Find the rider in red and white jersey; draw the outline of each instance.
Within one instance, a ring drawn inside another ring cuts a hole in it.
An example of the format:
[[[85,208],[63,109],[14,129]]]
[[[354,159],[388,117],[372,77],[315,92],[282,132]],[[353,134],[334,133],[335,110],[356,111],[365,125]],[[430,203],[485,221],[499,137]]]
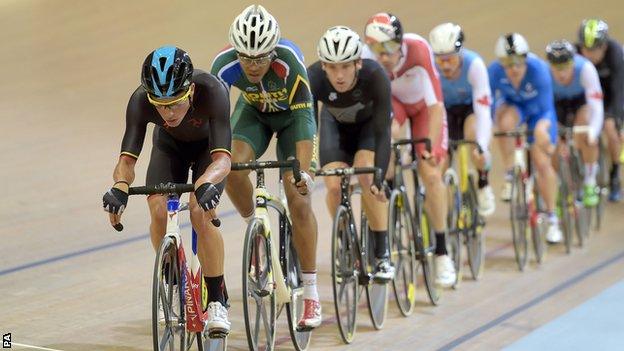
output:
[[[447,287],[454,283],[456,274],[452,260],[448,255],[445,242],[447,227],[446,221],[447,209],[444,184],[442,180],[442,164],[447,152],[448,137],[446,115],[439,76],[435,67],[430,46],[421,36],[410,33],[403,33],[401,24],[397,17],[388,13],[377,13],[368,20],[365,31],[367,45],[362,56],[375,59],[382,64],[391,79],[392,103],[394,118],[392,123],[393,137],[397,136],[399,128],[409,119],[411,127],[412,138],[430,138],[432,143],[432,153],[427,152],[421,143],[417,148],[417,155],[424,160],[418,164],[418,170],[426,189],[425,208],[430,218],[436,236],[436,284]]]

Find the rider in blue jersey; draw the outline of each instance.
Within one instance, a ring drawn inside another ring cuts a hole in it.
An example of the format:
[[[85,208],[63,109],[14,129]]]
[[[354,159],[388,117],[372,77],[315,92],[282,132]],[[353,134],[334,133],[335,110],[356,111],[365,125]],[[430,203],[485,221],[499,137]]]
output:
[[[587,125],[591,128],[587,134],[574,134],[575,144],[579,149],[585,166],[585,173],[583,197],[583,204],[588,207],[596,206],[599,201],[599,196],[596,186],[596,176],[598,169],[598,147],[597,140],[602,129],[604,116],[603,105],[603,95],[597,70],[589,60],[577,54],[573,45],[565,40],[558,40],[549,44],[546,49],[547,58],[549,62],[553,86],[556,110],[559,123],[566,127]]]
[[[490,85],[494,96],[494,114],[498,129],[503,132],[513,130],[521,123],[526,123],[528,129],[534,132],[527,138],[531,146],[531,161],[538,175],[537,180],[538,189],[545,203],[549,216],[549,226],[546,236],[547,241],[554,243],[562,241],[562,235],[556,213],[557,177],[551,162],[557,139],[557,124],[553,98],[552,84],[547,64],[529,51],[528,43],[520,34],[512,33],[500,37],[496,43],[495,52],[498,59],[489,66]],[[507,171],[506,182],[502,196],[503,200],[509,201],[511,196],[511,186],[514,143],[510,138],[499,138],[501,155]]]
[[[483,151],[482,155],[473,150],[473,162],[479,171],[478,192],[479,211],[482,216],[490,216],[495,210],[495,198],[491,187],[488,182],[488,171],[490,167],[490,158],[489,145],[491,138],[491,93],[487,70],[484,62],[478,54],[463,47],[464,34],[460,26],[452,23],[444,23],[435,27],[430,33],[429,38],[435,57],[435,63],[441,75],[440,79],[442,87],[447,116],[449,136],[450,140],[476,140]]]

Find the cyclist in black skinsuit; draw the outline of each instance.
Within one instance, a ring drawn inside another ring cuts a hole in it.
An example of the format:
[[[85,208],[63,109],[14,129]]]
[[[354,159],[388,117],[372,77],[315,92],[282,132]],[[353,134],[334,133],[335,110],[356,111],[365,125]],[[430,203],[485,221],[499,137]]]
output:
[[[609,200],[616,202],[620,200],[619,162],[622,143],[622,138],[620,134],[624,117],[624,59],[622,45],[608,36],[608,26],[604,21],[596,19],[589,19],[583,21],[579,29],[577,46],[578,52],[590,60],[595,66],[599,76],[604,98],[604,128],[608,142],[608,147],[612,162],[612,167],[610,173],[610,189]]]
[[[211,224],[224,184],[224,180],[230,170],[231,131],[229,117],[230,106],[227,88],[214,75],[195,69],[187,53],[173,46],[166,46],[157,49],[148,55],[143,65],[141,83],[131,96],[126,111],[126,126],[119,159],[113,175],[115,184],[103,197],[104,209],[109,213],[111,225],[117,225],[127,204],[129,186],[135,180],[134,168],[142,148],[148,123],[154,123],[153,146],[147,173],[146,185],[156,185],[169,182],[186,183],[191,168],[195,192],[190,195],[190,218],[199,239],[199,256],[209,296],[207,330],[229,331],[230,324],[227,318],[227,296],[223,276],[223,242],[219,230]],[[150,232],[153,246],[157,249],[165,233],[167,211],[166,198],[158,194],[147,197],[151,218]]]
[[[328,169],[351,166],[358,167],[369,167],[373,165],[382,169],[382,177],[386,173],[390,156],[391,94],[390,82],[383,68],[376,61],[360,58],[362,47],[358,34],[343,25],[329,28],[319,41],[318,52],[320,60],[309,67],[308,71],[316,112],[317,125],[320,125],[320,156],[321,166]],[[390,264],[387,237],[387,204],[383,191],[379,191],[380,184],[372,184],[372,174],[358,177],[363,190],[363,200],[371,231],[375,238],[375,254],[378,260],[375,278],[382,280],[391,280],[394,275],[394,267]],[[340,179],[333,177],[324,177],[328,192],[326,200],[331,217],[340,203]],[[318,111],[318,101],[323,102],[323,107]]]

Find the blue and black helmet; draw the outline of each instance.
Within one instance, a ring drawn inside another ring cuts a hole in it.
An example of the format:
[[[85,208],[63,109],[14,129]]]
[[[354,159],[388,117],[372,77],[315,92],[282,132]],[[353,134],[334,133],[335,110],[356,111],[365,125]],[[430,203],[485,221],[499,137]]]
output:
[[[189,56],[185,51],[174,46],[164,46],[155,50],[148,55],[143,63],[141,77],[141,83],[143,87],[152,97],[161,98],[173,97],[188,88],[191,84],[193,71],[193,65]]]

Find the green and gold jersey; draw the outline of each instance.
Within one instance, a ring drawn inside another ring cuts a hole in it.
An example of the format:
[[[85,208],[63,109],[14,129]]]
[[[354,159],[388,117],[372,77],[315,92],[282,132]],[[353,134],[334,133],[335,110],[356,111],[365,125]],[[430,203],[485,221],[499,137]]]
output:
[[[277,56],[273,60],[269,70],[262,79],[260,83],[256,84],[249,82],[241,66],[234,47],[228,46],[217,55],[212,65],[211,73],[219,77],[229,86],[234,86],[240,89],[242,98],[260,112],[265,113],[271,113],[291,110],[295,114],[301,113],[312,114],[312,98],[309,86],[307,73],[302,54],[298,47],[293,43],[281,38],[275,50]]]

